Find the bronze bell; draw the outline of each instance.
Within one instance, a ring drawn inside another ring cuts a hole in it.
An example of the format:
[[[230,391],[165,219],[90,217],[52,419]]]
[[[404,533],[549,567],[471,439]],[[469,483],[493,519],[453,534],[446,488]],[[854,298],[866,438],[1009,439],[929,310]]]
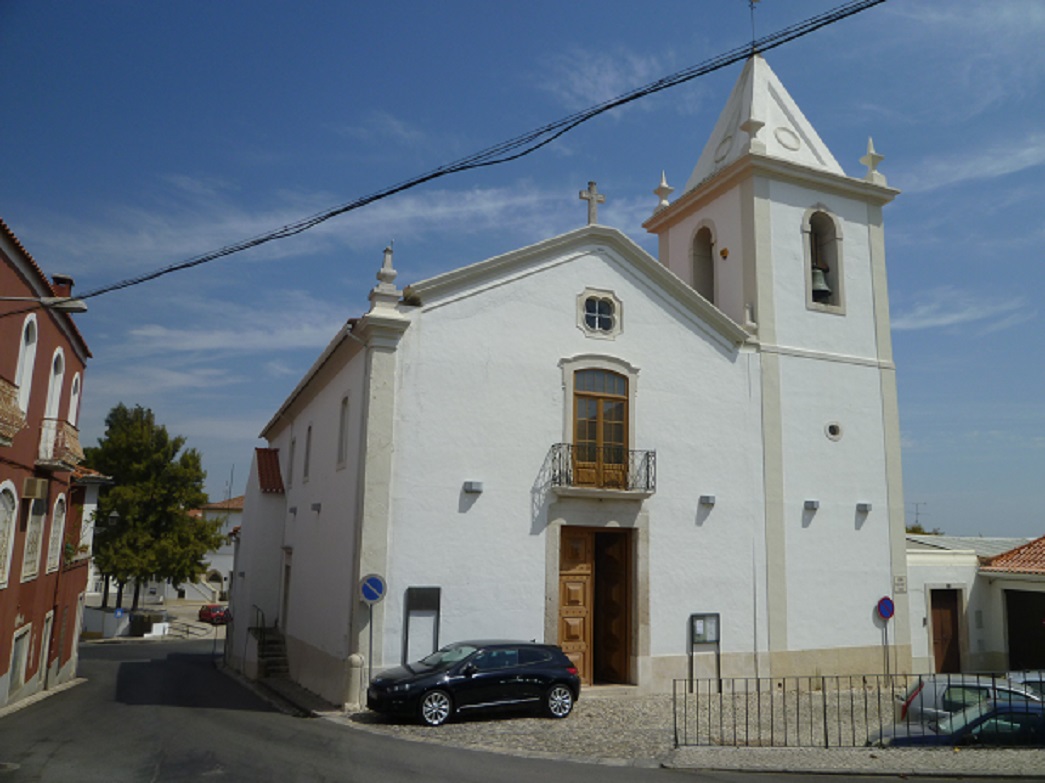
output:
[[[820,302],[824,302],[830,298],[832,291],[827,282],[824,269],[820,267],[812,267],[811,285],[813,301]]]

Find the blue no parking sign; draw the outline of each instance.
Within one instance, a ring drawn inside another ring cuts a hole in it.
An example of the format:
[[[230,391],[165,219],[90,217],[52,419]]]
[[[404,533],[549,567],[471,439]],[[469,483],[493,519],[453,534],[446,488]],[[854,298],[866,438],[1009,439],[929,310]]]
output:
[[[369,574],[361,579],[359,588],[361,600],[365,603],[371,605],[378,603],[383,599],[387,591],[387,587],[384,578],[377,574]]]
[[[887,596],[880,599],[877,605],[877,610],[880,617],[885,620],[890,620],[893,616],[895,611],[894,602],[890,597]]]

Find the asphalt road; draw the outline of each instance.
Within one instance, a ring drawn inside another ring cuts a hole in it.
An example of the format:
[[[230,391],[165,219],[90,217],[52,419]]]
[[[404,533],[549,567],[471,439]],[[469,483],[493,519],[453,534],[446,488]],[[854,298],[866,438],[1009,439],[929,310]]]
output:
[[[797,776],[672,770],[583,764],[478,752],[382,737],[321,719],[295,718],[276,711],[262,699],[213,667],[212,641],[99,644],[81,646],[80,675],[88,681],[0,718],[0,783],[32,781],[64,783],[161,783],[181,781],[239,781],[401,783],[408,781],[468,783],[518,783],[548,780],[583,783],[681,783],[719,781],[724,783],[794,781]],[[817,781],[848,779],[817,775]]]

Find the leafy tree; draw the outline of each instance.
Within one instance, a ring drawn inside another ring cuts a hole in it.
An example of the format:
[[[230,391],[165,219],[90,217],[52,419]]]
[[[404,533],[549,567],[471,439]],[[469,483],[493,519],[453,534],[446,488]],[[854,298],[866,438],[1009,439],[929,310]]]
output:
[[[926,529],[920,522],[915,522],[906,526],[906,532],[912,534],[935,535],[943,535],[943,531],[939,528],[934,528],[930,530]]]
[[[113,478],[113,484],[99,501],[97,513],[101,531],[95,547],[95,562],[102,573],[118,582],[117,607],[121,606],[124,585],[132,580],[136,583],[132,608],[138,607],[140,584],[149,579],[170,580],[176,585],[197,579],[207,569],[203,557],[222,543],[218,524],[190,515],[189,511],[205,505],[207,497],[203,489],[205,476],[199,451],[184,448],[186,440],[183,436],[171,437],[164,426],[156,424],[153,412],[138,405],[132,409],[120,403],[107,415],[105,436],[99,440],[98,446],[85,448],[85,464]]]

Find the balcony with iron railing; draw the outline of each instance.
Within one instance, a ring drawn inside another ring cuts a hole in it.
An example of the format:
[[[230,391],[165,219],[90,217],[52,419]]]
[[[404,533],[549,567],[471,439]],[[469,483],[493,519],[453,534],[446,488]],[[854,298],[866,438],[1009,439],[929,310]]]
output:
[[[629,450],[617,445],[605,446],[560,443],[553,445],[550,457],[552,490],[560,496],[629,499],[643,499],[652,496],[656,490],[656,452],[651,450]]]
[[[41,469],[55,471],[72,471],[85,457],[78,438],[78,430],[67,421],[49,418],[42,421],[40,442],[36,466]]]
[[[0,375],[0,446],[10,446],[16,434],[26,426],[26,418],[18,403],[18,386]]]

